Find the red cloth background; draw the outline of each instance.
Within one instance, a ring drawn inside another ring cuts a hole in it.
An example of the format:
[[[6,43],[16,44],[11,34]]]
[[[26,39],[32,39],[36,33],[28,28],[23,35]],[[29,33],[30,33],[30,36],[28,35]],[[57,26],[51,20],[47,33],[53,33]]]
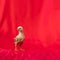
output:
[[[18,60],[60,60],[60,0],[0,0],[0,49],[1,47],[0,52],[0,60],[15,60],[13,59]],[[19,25],[23,26],[25,35],[26,37],[25,41],[22,47],[26,50],[23,52],[15,52],[14,49],[14,38],[17,34],[18,33],[16,29]]]

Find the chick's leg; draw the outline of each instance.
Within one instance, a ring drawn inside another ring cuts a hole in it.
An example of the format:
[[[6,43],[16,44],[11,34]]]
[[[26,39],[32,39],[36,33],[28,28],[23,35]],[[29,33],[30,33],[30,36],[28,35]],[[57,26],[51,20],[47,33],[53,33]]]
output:
[[[15,42],[15,52],[17,49],[17,42]]]
[[[23,51],[24,51],[23,47],[22,49],[23,41],[21,41],[19,42],[20,50]]]

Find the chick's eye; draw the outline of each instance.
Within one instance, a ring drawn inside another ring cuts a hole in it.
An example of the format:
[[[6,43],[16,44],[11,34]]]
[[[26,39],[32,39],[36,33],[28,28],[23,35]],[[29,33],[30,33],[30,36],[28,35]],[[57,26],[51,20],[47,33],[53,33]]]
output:
[[[20,27],[19,29],[21,29]]]

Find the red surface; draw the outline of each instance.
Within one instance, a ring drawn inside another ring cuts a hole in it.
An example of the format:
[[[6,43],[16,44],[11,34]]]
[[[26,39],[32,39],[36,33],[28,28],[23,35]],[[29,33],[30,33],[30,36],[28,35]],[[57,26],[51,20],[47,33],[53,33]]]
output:
[[[15,60],[13,59],[18,60],[60,60],[60,0],[0,0],[0,49],[1,47],[0,52],[0,60]],[[18,25],[22,25],[24,29],[24,31],[26,38],[24,43],[22,47],[26,50],[23,52],[20,51],[16,52],[14,50],[14,39],[13,39],[16,35],[18,33],[16,29]]]

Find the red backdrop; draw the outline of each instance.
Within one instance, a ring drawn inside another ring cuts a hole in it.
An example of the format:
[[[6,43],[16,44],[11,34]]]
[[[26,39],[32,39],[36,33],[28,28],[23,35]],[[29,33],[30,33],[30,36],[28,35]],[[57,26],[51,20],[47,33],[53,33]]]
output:
[[[60,0],[0,0],[0,47],[6,49],[14,49],[14,39],[13,39],[16,35],[18,33],[16,29],[18,25],[19,27],[19,25],[23,26],[25,35],[26,37],[25,41],[23,45],[24,48],[27,49],[34,47],[35,47],[35,50],[38,46],[38,48],[41,47],[47,48],[45,47],[49,48],[47,49],[52,48],[52,50],[58,50],[56,49],[60,50]]]

